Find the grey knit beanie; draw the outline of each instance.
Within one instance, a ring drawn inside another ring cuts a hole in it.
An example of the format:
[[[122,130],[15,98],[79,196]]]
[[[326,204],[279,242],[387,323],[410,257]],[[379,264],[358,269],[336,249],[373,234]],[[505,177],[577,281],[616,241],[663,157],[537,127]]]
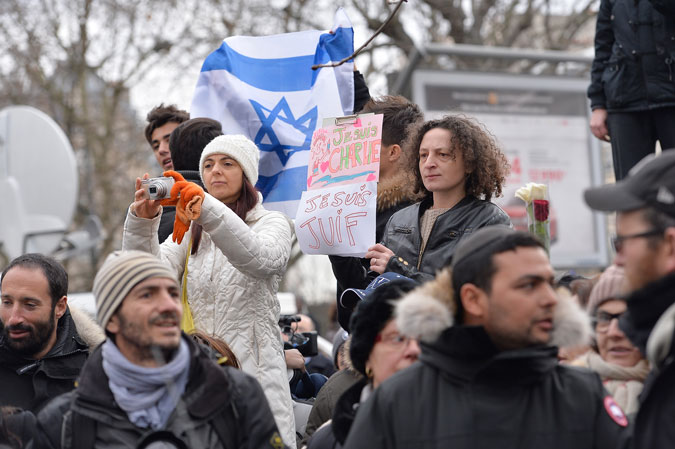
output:
[[[105,329],[108,322],[130,291],[139,283],[149,278],[156,277],[172,279],[177,282],[176,274],[171,271],[169,267],[150,253],[139,251],[115,251],[108,256],[97,273],[93,285],[93,291],[96,303],[96,317],[100,326]]]
[[[614,299],[624,299],[626,293],[624,285],[624,281],[625,277],[623,268],[615,265],[611,265],[601,274],[597,282],[593,288],[590,294],[587,306],[587,312],[591,315],[595,313],[598,307],[609,300]]]
[[[204,183],[203,171],[203,166],[206,158],[214,154],[225,154],[238,162],[247,178],[252,185],[255,185],[258,179],[258,167],[260,156],[260,152],[256,144],[243,135],[222,135],[214,138],[203,150],[200,158],[199,167],[200,177]]]

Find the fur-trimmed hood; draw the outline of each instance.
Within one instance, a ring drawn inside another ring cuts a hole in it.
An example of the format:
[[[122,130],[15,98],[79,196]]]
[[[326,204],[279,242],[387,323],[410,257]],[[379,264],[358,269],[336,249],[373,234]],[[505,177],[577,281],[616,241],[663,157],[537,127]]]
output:
[[[69,305],[70,314],[76,328],[78,334],[81,339],[88,347],[90,352],[105,340],[105,334],[102,328],[84,311],[76,307]]]
[[[415,179],[408,171],[401,170],[389,179],[383,179],[378,183],[377,196],[377,211],[383,211],[405,202],[415,202],[421,200],[423,195],[414,193]]]
[[[361,375],[354,367],[351,358],[350,354],[351,342],[351,334],[347,339],[344,344],[343,351],[344,351],[343,355],[343,361],[345,365],[344,368],[356,374]]]
[[[452,284],[451,268],[445,268],[437,274],[435,279],[426,283],[404,296],[395,306],[395,314],[399,330],[402,334],[419,337],[422,342],[432,342],[437,339],[444,330],[454,325],[454,317],[456,312]],[[592,333],[591,329],[590,318],[580,306],[568,295],[559,294],[558,302],[554,314],[553,322],[554,328],[550,345],[560,347],[578,346],[590,343]]]

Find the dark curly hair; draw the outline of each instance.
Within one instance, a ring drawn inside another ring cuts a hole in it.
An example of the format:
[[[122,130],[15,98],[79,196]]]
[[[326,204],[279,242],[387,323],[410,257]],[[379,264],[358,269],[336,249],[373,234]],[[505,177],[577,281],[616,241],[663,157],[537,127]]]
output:
[[[447,129],[451,134],[451,147],[454,159],[456,151],[461,151],[466,171],[469,173],[465,181],[465,194],[489,201],[494,196],[501,196],[502,188],[510,169],[510,165],[495,138],[481,123],[474,119],[461,115],[447,115],[440,119],[427,121],[411,130],[406,143],[406,153],[411,157],[411,161],[418,169],[414,170],[416,183],[415,192],[431,193],[424,186],[419,168],[420,157],[419,150],[424,135],[429,131],[436,128]]]

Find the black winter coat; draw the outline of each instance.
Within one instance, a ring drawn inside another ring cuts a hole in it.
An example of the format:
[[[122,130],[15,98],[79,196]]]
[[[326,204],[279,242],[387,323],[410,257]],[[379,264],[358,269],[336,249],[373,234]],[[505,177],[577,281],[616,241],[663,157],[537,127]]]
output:
[[[363,376],[351,368],[347,368],[339,371],[329,378],[318,393],[312,409],[309,415],[303,441],[305,444],[313,434],[326,422],[332,419],[336,405],[343,393],[362,380]]]
[[[629,429],[620,410],[614,412],[622,425],[611,418],[608,410],[613,400],[606,393],[598,376],[587,370],[558,365],[556,347],[540,347],[500,352],[494,346],[482,327],[455,326],[446,330],[433,345],[423,345],[420,360],[410,367],[395,374],[380,385],[368,400],[361,404],[344,447],[349,449],[372,448],[534,449],[616,449],[626,446]]]
[[[172,414],[165,429],[181,437],[189,447],[210,448],[283,448],[274,419],[261,387],[254,378],[236,369],[217,365],[207,353],[191,339],[184,336],[190,347],[189,379],[179,407]],[[43,446],[55,449],[78,448],[75,444],[82,436],[78,427],[73,425],[75,413],[88,417],[94,427],[96,447],[127,447],[133,449],[139,441],[148,431],[132,424],[124,411],[119,408],[109,387],[108,378],[102,367],[102,354],[100,346],[93,353],[83,369],[78,388],[70,393],[60,396],[46,406],[37,417]],[[215,423],[220,423],[229,439],[225,446],[214,430]]]
[[[40,360],[27,359],[18,355],[10,348],[4,336],[0,338],[0,405],[7,405],[17,407],[37,413],[49,400],[73,389],[75,385],[75,381],[88,356],[88,347],[78,334],[69,310],[57,322],[57,339],[51,351]]]
[[[493,203],[467,196],[456,205],[436,219],[424,251],[420,252],[422,239],[421,235],[420,222],[423,212],[433,204],[430,196],[421,202],[405,208],[395,213],[389,220],[381,243],[395,253],[385,268],[385,272],[395,272],[422,282],[433,279],[437,271],[450,263],[456,247],[462,238],[483,227],[494,225],[511,225],[508,215],[498,206]]]
[[[657,323],[662,317],[671,323],[675,321],[675,274],[671,274],[633,293],[628,299],[628,308],[620,320],[620,326],[627,336],[640,351],[651,360],[652,371],[645,381],[643,390],[640,397],[640,406],[634,424],[635,449],[675,447],[675,365],[675,332],[671,326],[669,333],[660,334],[653,332]],[[647,352],[647,342],[652,339],[661,340],[659,346],[670,348],[667,352],[655,357]]]
[[[341,395],[336,405],[331,421],[317,430],[309,441],[307,449],[337,449],[342,448],[348,436],[358,408],[361,398],[362,391],[367,386],[367,380],[363,377],[360,381],[353,385]]]
[[[604,108],[610,111],[641,111],[664,107],[675,106],[675,7],[672,0],[602,0],[598,14],[595,41],[595,57],[592,65],[591,82],[588,92],[592,109]]]

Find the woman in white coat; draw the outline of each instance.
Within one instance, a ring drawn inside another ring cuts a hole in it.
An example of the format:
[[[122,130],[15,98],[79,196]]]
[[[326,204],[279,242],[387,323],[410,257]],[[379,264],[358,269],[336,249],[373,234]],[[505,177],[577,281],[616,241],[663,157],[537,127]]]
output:
[[[244,371],[257,378],[264,390],[284,442],[291,447],[295,447],[295,426],[285,361],[278,323],[280,308],[276,293],[290,255],[293,227],[289,219],[282,213],[264,210],[262,196],[253,187],[258,177],[259,150],[253,142],[241,135],[216,137],[204,148],[200,161],[200,175],[206,189],[200,215],[192,224],[179,245],[170,238],[160,245],[156,239],[161,212],[160,202],[145,199],[144,191],[140,189],[141,180],[137,179],[135,201],[129,209],[124,229],[123,248],[147,251],[159,256],[182,278],[189,246],[191,249],[187,264],[187,294],[196,327],[227,342],[240,360]]]

